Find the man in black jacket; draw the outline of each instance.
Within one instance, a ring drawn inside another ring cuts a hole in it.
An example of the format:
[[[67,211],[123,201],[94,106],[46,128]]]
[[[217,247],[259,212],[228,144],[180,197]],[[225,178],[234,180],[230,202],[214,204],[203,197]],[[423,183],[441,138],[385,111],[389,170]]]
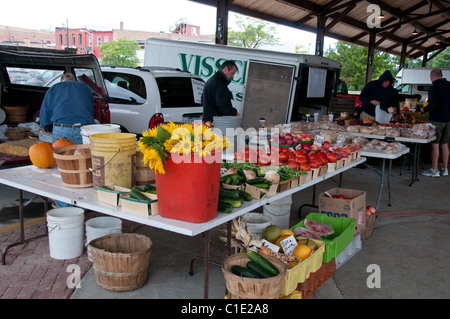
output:
[[[203,122],[213,122],[213,116],[241,116],[232,105],[231,101],[232,97],[232,93],[228,88],[228,86],[237,71],[237,65],[232,61],[229,60],[222,63],[221,67],[205,84],[202,98],[203,100]]]
[[[398,107],[398,99],[396,90],[393,88],[394,78],[389,70],[386,70],[377,80],[371,81],[363,88],[359,97],[362,103],[362,112],[359,118],[369,118],[370,120],[375,121],[375,109],[376,105],[380,104],[380,108],[385,111],[389,113],[389,108],[392,107],[393,113],[397,113]]]
[[[436,126],[436,138],[432,143],[431,159],[432,167],[428,170],[422,171],[421,175],[435,177],[448,176],[448,170],[449,150],[448,145],[449,141],[450,123],[450,82],[443,78],[442,70],[438,69],[433,69],[430,73],[430,78],[433,85],[428,92],[428,105],[421,110],[429,113],[429,122]],[[442,168],[438,171],[438,163],[440,150],[442,154]]]

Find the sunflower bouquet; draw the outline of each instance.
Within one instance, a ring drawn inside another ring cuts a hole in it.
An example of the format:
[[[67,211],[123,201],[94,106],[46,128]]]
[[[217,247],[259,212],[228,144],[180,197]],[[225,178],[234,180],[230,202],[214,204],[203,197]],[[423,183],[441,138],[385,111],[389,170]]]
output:
[[[205,125],[200,122],[177,124],[169,122],[143,132],[143,135],[138,142],[138,146],[144,156],[143,159],[144,163],[149,165],[150,169],[153,169],[160,174],[165,174],[164,163],[168,156],[177,155],[183,155],[187,156],[193,154],[199,157],[205,157],[210,155],[214,152],[224,150],[229,147],[229,143],[226,138],[215,133],[214,130]]]

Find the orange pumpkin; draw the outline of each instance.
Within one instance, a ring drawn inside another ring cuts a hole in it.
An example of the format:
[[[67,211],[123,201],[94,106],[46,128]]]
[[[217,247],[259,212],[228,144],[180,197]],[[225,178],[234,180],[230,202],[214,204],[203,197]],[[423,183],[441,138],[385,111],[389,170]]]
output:
[[[39,142],[32,145],[29,149],[29,156],[32,164],[39,168],[49,168],[55,164],[55,160],[53,154],[54,150],[51,143],[45,142]]]
[[[57,149],[61,147],[70,146],[75,144],[70,140],[65,138],[58,138],[52,145],[53,149]]]

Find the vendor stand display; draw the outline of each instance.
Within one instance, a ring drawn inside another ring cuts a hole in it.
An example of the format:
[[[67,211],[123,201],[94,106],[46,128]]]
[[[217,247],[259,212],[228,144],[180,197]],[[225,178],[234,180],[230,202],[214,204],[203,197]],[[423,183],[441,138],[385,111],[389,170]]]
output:
[[[189,236],[195,236],[203,233],[205,242],[204,263],[204,271],[205,275],[204,290],[205,298],[208,298],[209,270],[209,257],[210,243],[209,230],[224,224],[230,225],[231,220],[244,214],[253,211],[259,207],[287,196],[327,179],[340,174],[351,168],[364,162],[366,158],[360,158],[346,166],[304,183],[300,186],[292,188],[272,196],[258,200],[254,199],[248,202],[243,202],[240,208],[235,208],[229,213],[217,213],[216,217],[206,222],[200,223],[192,223],[175,219],[165,218],[160,215],[150,216],[141,216],[124,212],[123,207],[102,202],[92,188],[70,188],[63,185],[60,174],[56,167],[48,169],[40,169],[33,166],[26,166],[0,170],[0,183],[17,188],[19,192],[19,210],[21,221],[23,221],[22,211],[23,207],[22,192],[26,191],[44,197],[64,202],[108,215],[136,222],[141,224],[159,228]],[[2,255],[2,263],[5,264],[5,256],[9,247],[20,245],[33,239],[22,238],[18,242],[6,247]],[[21,232],[25,228],[21,225]],[[44,233],[41,237],[48,235]]]

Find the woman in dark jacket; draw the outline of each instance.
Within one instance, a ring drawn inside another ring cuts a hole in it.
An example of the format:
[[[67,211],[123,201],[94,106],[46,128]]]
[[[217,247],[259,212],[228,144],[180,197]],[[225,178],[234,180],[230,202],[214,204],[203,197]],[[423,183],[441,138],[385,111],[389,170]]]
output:
[[[370,81],[363,89],[359,97],[362,103],[362,112],[359,118],[368,118],[374,121],[375,119],[375,109],[376,105],[380,104],[381,109],[387,112],[390,107],[394,107],[394,114],[397,113],[398,107],[398,99],[396,90],[393,88],[394,78],[389,70],[387,70],[380,76],[378,80]]]

